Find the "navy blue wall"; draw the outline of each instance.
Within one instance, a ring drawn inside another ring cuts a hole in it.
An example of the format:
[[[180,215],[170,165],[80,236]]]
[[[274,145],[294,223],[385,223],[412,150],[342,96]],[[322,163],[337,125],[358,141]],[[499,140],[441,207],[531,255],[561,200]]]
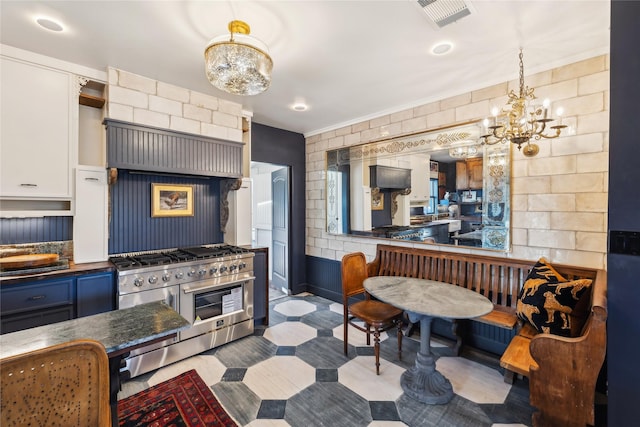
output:
[[[138,251],[194,246],[204,244],[220,243],[224,239],[220,230],[220,178],[176,176],[134,173],[119,169],[118,181],[110,187],[111,197],[109,233],[109,253],[114,254]],[[194,186],[194,217],[151,217],[151,183],[170,184],[188,184]]]
[[[640,52],[637,41],[640,37],[640,1],[611,1],[610,109],[609,182],[608,231],[640,232],[638,187],[640,182],[640,170],[638,164],[640,125],[637,102],[640,97],[640,85],[637,80],[640,75]],[[608,426],[629,426],[638,424],[639,408],[638,390],[640,386],[640,371],[637,366],[640,355],[640,321],[637,313],[640,302],[640,256],[609,252],[608,260]]]
[[[289,235],[290,249],[289,267],[290,287],[293,294],[299,293],[306,290],[305,251],[306,217],[306,185],[305,140],[302,134],[283,130],[256,123],[252,123],[251,161],[289,166],[291,171],[290,194],[290,223]]]
[[[18,244],[72,240],[73,217],[59,217],[25,218],[4,218],[0,219],[0,244],[4,245],[9,244]]]

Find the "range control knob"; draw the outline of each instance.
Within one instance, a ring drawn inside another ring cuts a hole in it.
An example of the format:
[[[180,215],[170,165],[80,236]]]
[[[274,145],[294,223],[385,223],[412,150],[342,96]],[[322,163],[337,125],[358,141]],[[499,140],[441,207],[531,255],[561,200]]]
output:
[[[231,264],[229,268],[230,272],[232,272],[238,268],[238,266],[234,264]]]
[[[167,282],[171,280],[171,275],[169,273],[165,273],[164,275],[163,273],[162,280],[165,282]]]
[[[218,268],[216,267],[212,267],[210,270],[210,274],[213,275],[218,271]]]
[[[194,269],[192,269],[186,274],[190,277],[194,276],[196,274],[196,270]]]
[[[246,268],[246,263],[244,262],[240,262],[238,265],[238,269],[241,270],[245,268]]]
[[[141,287],[142,286],[144,282],[143,278],[135,278],[134,282],[134,286],[139,287]]]
[[[181,271],[177,272],[176,272],[175,276],[178,280],[183,278],[183,272]]]
[[[223,267],[222,265],[219,269],[220,273],[223,273],[227,271],[227,267],[223,265]]]
[[[158,281],[158,277],[156,276],[150,276],[148,280],[150,284],[154,284]]]
[[[198,271],[198,275],[201,277],[205,275],[207,273],[206,269],[203,268]]]

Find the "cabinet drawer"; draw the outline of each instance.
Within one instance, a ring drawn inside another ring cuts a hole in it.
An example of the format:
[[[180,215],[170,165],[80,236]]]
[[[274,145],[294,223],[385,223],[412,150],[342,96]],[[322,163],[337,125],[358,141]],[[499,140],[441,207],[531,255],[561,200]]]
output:
[[[38,284],[19,286],[6,290],[2,289],[1,310],[3,315],[34,309],[66,304],[73,304],[74,288],[74,282],[73,278],[49,281]]]
[[[0,334],[9,333],[31,328],[69,320],[75,318],[72,304],[67,306],[45,309],[41,309],[31,312],[2,317],[0,321]]]

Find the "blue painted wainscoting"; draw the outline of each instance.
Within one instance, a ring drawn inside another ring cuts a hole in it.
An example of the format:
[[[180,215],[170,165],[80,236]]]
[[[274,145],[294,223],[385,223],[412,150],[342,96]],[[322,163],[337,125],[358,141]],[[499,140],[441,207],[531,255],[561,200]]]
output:
[[[342,262],[313,256],[306,256],[307,291],[331,300],[342,303],[341,265]]]
[[[342,304],[341,267],[342,262],[313,256],[306,256],[307,291]],[[465,337],[465,343],[479,349],[496,354],[501,355],[504,351],[514,335],[515,331],[501,328],[477,322],[462,322],[460,326]],[[436,319],[432,324],[432,332],[441,336],[451,339],[455,339],[452,329],[452,323],[441,319]]]

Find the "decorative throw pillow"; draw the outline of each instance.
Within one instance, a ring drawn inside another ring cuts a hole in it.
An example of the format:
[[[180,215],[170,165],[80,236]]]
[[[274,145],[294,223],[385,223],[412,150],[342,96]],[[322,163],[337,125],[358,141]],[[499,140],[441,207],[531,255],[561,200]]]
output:
[[[518,317],[524,321],[529,322],[538,332],[549,333],[564,336],[574,336],[580,333],[576,324],[577,319],[571,314],[582,298],[589,298],[588,291],[592,281],[588,279],[569,281],[556,271],[544,258],[540,258],[527,277],[518,297],[516,311]]]

